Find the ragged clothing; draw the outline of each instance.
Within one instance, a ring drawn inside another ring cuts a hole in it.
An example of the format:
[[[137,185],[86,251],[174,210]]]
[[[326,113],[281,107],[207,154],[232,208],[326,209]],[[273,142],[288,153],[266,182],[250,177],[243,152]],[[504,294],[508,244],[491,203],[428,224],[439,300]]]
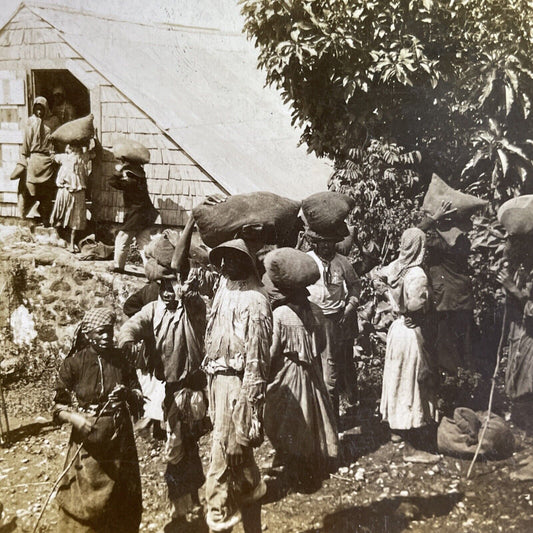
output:
[[[84,441],[76,429],[72,430],[67,456],[65,464],[69,464],[83,440],[83,446],[75,461],[61,481],[56,499],[60,508],[58,531],[82,531],[98,533],[134,533],[139,531],[142,511],[141,483],[137,453],[130,416],[124,402],[107,408],[96,424],[94,430]],[[129,407],[137,409],[138,395],[133,391],[139,388],[134,371],[126,362],[121,352],[116,350],[104,356],[100,355],[92,347],[87,346],[64,360],[60,368],[55,397],[56,413],[72,404],[71,392],[76,398],[77,402],[87,419],[94,422],[112,390],[119,384],[127,387]]]
[[[273,340],[271,349],[272,365],[279,369],[268,386],[265,413],[265,430],[278,455],[289,464],[295,459],[306,465],[308,471],[317,477],[324,474],[338,455],[338,437],[334,413],[322,375],[320,355],[324,341],[322,327],[323,315],[317,307],[311,304],[295,306],[281,305],[273,311],[274,327]],[[305,320],[305,312],[310,315],[310,320]]]
[[[252,407],[259,410],[263,408],[269,369],[270,347],[272,336],[272,317],[270,305],[262,284],[254,275],[243,281],[233,281],[222,278],[213,302],[206,334],[206,356],[202,367],[209,376],[218,373],[233,373],[241,377],[242,383],[240,398],[236,410],[246,411]],[[237,422],[236,429],[239,443],[249,445],[251,428]]]
[[[253,275],[248,280],[234,281],[222,278],[213,302],[206,335],[206,356],[202,365],[208,375],[210,411],[213,425],[211,458],[206,482],[207,522],[212,531],[222,531],[232,527],[240,520],[240,507],[258,500],[265,494],[266,488],[253,457],[253,447],[260,444],[263,437],[262,418],[270,358],[270,346],[272,338],[272,313],[266,294],[260,281]],[[230,469],[226,459],[229,442],[236,442],[242,446],[243,463]]]
[[[149,368],[159,380],[169,383],[183,382],[192,374],[198,371],[202,361],[204,349],[203,345],[206,325],[205,320],[205,303],[199,295],[183,298],[175,310],[170,310],[161,299],[149,303],[127,321],[120,330],[117,343],[122,347],[129,342],[145,342],[149,360]]]

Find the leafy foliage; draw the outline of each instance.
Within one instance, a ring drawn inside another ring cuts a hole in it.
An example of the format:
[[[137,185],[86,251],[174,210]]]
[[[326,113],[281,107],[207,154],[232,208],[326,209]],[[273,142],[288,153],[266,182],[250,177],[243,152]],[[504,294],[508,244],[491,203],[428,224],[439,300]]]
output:
[[[355,207],[350,214],[350,223],[354,225],[360,252],[373,252],[381,263],[395,250],[402,231],[413,223],[413,215],[417,206],[416,196],[418,192],[419,178],[413,168],[420,159],[419,151],[408,152],[394,143],[388,143],[383,139],[370,141],[365,148],[350,150],[349,158],[339,163],[331,177],[329,185],[330,189],[349,195],[355,200]]]
[[[527,0],[333,0],[324,3],[311,0],[241,0],[246,31],[259,49],[259,65],[266,70],[268,83],[277,87],[292,106],[294,123],[303,128],[302,141],[319,156],[346,159],[353,148],[364,149],[369,139],[387,138],[410,151],[419,150],[423,157],[421,170],[424,177],[435,171],[456,185],[462,183],[491,197],[494,190],[499,202],[518,192],[530,178],[532,169],[526,162],[530,155],[531,103],[533,96],[533,24]]]

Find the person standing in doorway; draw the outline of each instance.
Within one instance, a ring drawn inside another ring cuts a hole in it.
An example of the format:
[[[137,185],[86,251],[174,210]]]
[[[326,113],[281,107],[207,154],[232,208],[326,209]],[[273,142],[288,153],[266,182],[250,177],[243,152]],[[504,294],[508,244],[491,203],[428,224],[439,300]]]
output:
[[[44,97],[40,96],[34,99],[33,112],[26,124],[21,152],[27,164],[26,180],[21,179],[19,183],[18,196],[18,203],[20,218],[25,219],[35,203],[39,202],[38,212],[44,225],[48,227],[56,190],[54,179],[55,169],[53,157],[53,146],[50,138],[51,130],[44,122],[49,113],[48,102]]]

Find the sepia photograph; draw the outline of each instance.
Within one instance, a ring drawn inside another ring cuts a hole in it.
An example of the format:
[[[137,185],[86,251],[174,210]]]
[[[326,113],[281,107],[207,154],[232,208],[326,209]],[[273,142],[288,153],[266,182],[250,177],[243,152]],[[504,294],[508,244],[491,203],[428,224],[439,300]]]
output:
[[[533,4],[526,0],[1,0],[0,21],[0,533],[430,533],[533,533]]]

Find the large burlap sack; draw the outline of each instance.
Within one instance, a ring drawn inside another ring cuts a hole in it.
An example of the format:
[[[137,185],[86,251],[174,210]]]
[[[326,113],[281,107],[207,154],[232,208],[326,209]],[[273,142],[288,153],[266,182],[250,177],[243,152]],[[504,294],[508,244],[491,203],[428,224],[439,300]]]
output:
[[[94,135],[93,115],[90,114],[84,117],[70,121],[62,125],[52,133],[51,138],[54,142],[65,144],[84,143],[90,140]]]
[[[171,263],[175,249],[180,237],[179,231],[167,229],[161,234],[155,237],[145,246],[144,250],[147,260],[145,267],[145,274],[150,281],[158,280],[166,277],[171,278],[175,276],[175,272],[171,268]],[[199,264],[207,265],[209,262],[208,256],[209,250],[201,240],[198,234],[192,234],[191,243],[189,249],[189,258]]]
[[[149,163],[150,157],[150,152],[143,144],[131,139],[126,138],[116,143],[115,143],[112,150],[114,155],[118,159],[122,159],[134,163],[141,164],[145,164]]]
[[[257,225],[263,228],[255,234],[259,239],[268,244],[289,245],[297,240],[297,216],[300,206],[298,202],[267,192],[256,192],[231,196],[226,201],[212,205],[203,204],[193,209],[193,216],[199,229],[200,235],[205,244],[212,248],[236,237],[244,226],[250,226]]]
[[[510,235],[521,235],[533,233],[533,195],[523,195],[509,200],[502,204],[498,211],[497,216],[498,220],[505,228]]]
[[[457,408],[454,412],[454,419],[444,417],[439,426],[437,434],[438,449],[440,453],[451,456],[465,458],[472,458],[475,453],[481,434],[486,412],[475,412],[467,408]],[[489,459],[500,459],[510,456],[514,450],[514,438],[509,428],[503,419],[492,413],[489,422],[479,453]]]
[[[304,288],[315,283],[320,277],[320,273],[316,262],[307,254],[299,250],[291,248],[281,248],[270,251],[265,257],[264,264],[267,274],[273,285],[281,290]]]
[[[457,210],[456,216],[461,217],[471,215],[475,211],[484,207],[488,204],[488,201],[476,197],[456,190],[449,186],[437,175],[433,174],[432,179],[427,192],[424,198],[422,209],[429,214],[434,214],[443,201],[451,201],[451,208]]]
[[[337,234],[341,231],[344,238],[348,233],[348,229],[344,222],[354,205],[353,199],[343,194],[329,191],[325,191],[310,196],[302,201],[302,212],[308,228],[317,234],[323,236],[329,236]]]

